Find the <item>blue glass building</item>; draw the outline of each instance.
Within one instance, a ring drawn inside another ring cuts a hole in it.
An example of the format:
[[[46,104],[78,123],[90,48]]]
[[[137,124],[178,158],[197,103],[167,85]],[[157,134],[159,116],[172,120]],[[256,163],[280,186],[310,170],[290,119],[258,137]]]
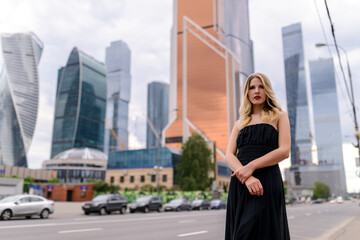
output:
[[[312,158],[311,149],[312,145],[311,136],[309,111],[307,95],[306,79],[305,75],[304,60],[303,45],[301,25],[299,22],[282,28],[283,53],[285,69],[286,90],[287,100],[287,109],[290,123],[291,139],[291,166],[295,167],[299,165],[304,165],[312,163]]]
[[[336,86],[334,69],[333,58],[328,59],[324,59],[309,61],[312,93],[314,116],[315,138],[318,149],[318,159],[319,165],[336,165],[340,170],[340,179],[338,179],[340,189],[336,189],[337,195],[344,195],[346,192],[346,185],[342,146],[342,137],[340,119]]]
[[[59,153],[72,148],[88,147],[97,149],[103,152],[104,132],[104,123],[106,104],[106,76],[104,64],[91,57],[74,47],[70,55],[66,66],[59,70],[58,84],[53,131],[51,157],[53,157]]]
[[[106,59],[107,83],[107,98],[106,115],[107,123],[105,131],[104,152],[107,154],[112,151],[124,150],[128,148],[128,123],[129,107],[131,87],[130,65],[131,61],[131,52],[126,43],[122,41],[116,41],[106,48]],[[110,131],[111,127],[121,143],[118,143],[115,137]]]
[[[37,36],[33,33],[16,33],[14,34],[2,34],[1,36],[3,61],[4,65],[0,77],[0,165],[27,167],[27,154],[29,150],[34,132],[37,118],[39,94],[39,85],[38,66],[42,54],[43,44]]]
[[[148,84],[147,107],[147,115],[148,119],[152,122],[157,133],[160,133],[168,123],[169,101],[169,85],[166,83],[157,82],[153,82]],[[147,122],[147,148],[158,147],[158,141],[155,135]]]

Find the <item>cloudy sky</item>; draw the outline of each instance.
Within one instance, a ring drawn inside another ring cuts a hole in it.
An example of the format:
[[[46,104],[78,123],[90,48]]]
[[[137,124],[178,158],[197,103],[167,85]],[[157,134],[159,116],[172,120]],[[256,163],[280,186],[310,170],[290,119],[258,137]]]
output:
[[[74,46],[104,63],[105,49],[112,41],[121,40],[126,41],[132,52],[132,60],[131,64],[132,84],[129,127],[131,148],[139,148],[145,146],[145,121],[143,116],[146,112],[146,84],[155,80],[169,83],[170,31],[172,24],[173,0],[83,0],[79,1],[69,0],[0,0],[0,33],[26,32],[32,31],[44,42],[44,49],[39,68],[40,80],[40,102],[37,125],[29,155],[29,167],[39,168],[43,160],[49,159],[53,120],[57,74],[57,69],[66,64],[70,51]],[[251,38],[254,42],[255,70],[267,73],[282,104],[286,108],[284,69],[282,51],[281,27],[298,22],[302,23],[306,68],[308,77],[308,60],[331,57],[328,48],[315,48],[315,43],[328,41],[329,44],[333,44],[329,22],[323,0],[302,1],[298,0],[249,0]],[[354,83],[355,101],[360,107],[360,33],[359,29],[360,17],[360,0],[328,0],[329,9],[334,23],[338,44],[347,50]],[[354,129],[351,111],[344,84],[338,66],[338,58],[334,59],[339,77],[337,81],[343,140],[345,142],[352,142]],[[335,50],[331,48],[331,54],[335,57]]]

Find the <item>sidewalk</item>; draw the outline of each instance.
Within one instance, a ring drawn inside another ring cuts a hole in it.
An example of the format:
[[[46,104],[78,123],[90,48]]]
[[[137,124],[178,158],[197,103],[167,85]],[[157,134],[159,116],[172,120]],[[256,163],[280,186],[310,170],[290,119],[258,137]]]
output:
[[[330,240],[346,240],[359,239],[360,237],[360,215],[357,215],[348,221],[334,232],[326,239]]]

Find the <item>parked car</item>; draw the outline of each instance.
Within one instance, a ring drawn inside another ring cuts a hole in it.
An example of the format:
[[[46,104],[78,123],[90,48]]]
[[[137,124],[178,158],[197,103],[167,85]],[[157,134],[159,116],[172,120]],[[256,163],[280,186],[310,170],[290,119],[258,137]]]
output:
[[[119,194],[103,194],[96,197],[91,201],[83,203],[82,209],[83,209],[85,215],[89,215],[91,213],[98,213],[101,215],[109,214],[112,212],[116,211],[120,211],[121,215],[125,213],[127,209],[127,201],[125,197]]]
[[[2,220],[8,220],[14,217],[23,216],[29,219],[34,215],[38,215],[42,218],[47,219],[54,211],[54,201],[48,200],[44,197],[33,195],[13,195],[0,200],[0,216]]]
[[[311,202],[314,204],[320,204],[326,202],[326,200],[322,198],[318,198],[314,200]]]
[[[195,210],[205,210],[203,209],[209,210],[211,208],[210,204],[207,200],[203,199],[196,199],[198,200],[193,200],[192,203],[192,209]]]
[[[210,202],[211,208],[212,209],[226,209],[226,202],[220,199],[215,199]]]
[[[135,202],[131,203],[129,207],[130,211],[130,213],[133,213],[137,211],[141,211],[145,213],[156,210],[156,211],[160,212],[162,207],[162,202],[160,198],[156,196],[141,196],[143,197],[139,197]]]
[[[188,210],[188,211],[192,210],[192,207],[191,202],[186,199],[173,199],[168,203],[164,205],[164,211],[175,211]]]

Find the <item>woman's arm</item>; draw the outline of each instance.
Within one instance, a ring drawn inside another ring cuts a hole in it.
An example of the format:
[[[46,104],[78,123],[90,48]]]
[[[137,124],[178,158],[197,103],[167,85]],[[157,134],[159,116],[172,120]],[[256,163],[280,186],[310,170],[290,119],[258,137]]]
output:
[[[234,172],[238,169],[242,167],[242,165],[235,155],[236,153],[237,147],[236,142],[239,131],[237,125],[238,125],[238,121],[236,121],[232,130],[230,138],[228,142],[228,144],[226,152],[226,162],[232,171]]]
[[[235,173],[243,184],[252,174],[256,169],[258,169],[274,165],[289,157],[289,154],[291,145],[290,126],[288,117],[285,112],[279,112],[278,128],[279,136],[278,143],[279,147],[265,155],[252,161],[245,166],[237,170]]]

